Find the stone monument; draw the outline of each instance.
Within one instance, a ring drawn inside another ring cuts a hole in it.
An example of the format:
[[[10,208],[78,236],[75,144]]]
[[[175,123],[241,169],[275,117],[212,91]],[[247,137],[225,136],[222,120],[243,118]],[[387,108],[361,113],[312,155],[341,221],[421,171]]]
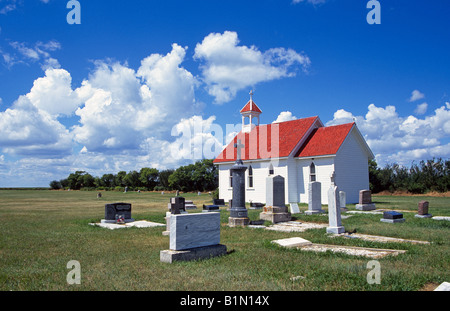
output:
[[[339,191],[339,195],[340,205],[341,212],[345,212],[349,210],[347,208],[346,205],[346,193],[343,191]]]
[[[333,171],[330,176],[331,182],[330,187],[328,191],[328,207],[329,225],[326,229],[326,233],[332,233],[337,234],[344,233],[345,229],[341,222],[341,214],[339,198],[339,190],[335,182],[335,172]]]
[[[217,256],[225,255],[227,250],[225,245],[220,244],[220,213],[195,213],[191,214],[173,214],[170,218],[170,243],[169,250],[164,250],[160,252],[160,261],[170,263],[177,261],[186,261],[211,258]]]
[[[371,195],[371,191],[369,190],[361,190],[359,193],[359,204],[356,204],[355,208],[359,210],[366,211],[375,210],[376,208],[374,203],[372,203]]]
[[[129,203],[125,203],[121,202],[119,203],[115,203],[105,204],[105,219],[101,219],[101,223],[117,223],[119,219],[124,219],[122,220],[126,223],[135,221],[134,220],[131,216],[131,204]]]
[[[323,213],[325,212],[322,210],[321,199],[321,183],[316,181],[312,181],[314,182],[309,182],[308,197],[308,210],[304,212],[307,215],[309,215]]]
[[[266,179],[266,205],[263,209],[263,211],[260,215],[260,219],[270,221],[273,223],[285,222],[291,220],[291,214],[285,204],[285,181],[284,177],[279,175],[275,176],[268,176]]]
[[[383,218],[379,220],[382,222],[391,223],[405,222],[404,221],[406,220],[403,218],[403,214],[395,211],[385,211],[387,212],[383,212]]]
[[[432,216],[433,215],[428,213],[429,202],[427,201],[420,201],[418,204],[418,214],[415,215],[415,217],[420,218],[431,218]]]
[[[249,224],[248,212],[245,206],[245,172],[247,167],[243,165],[241,158],[241,149],[245,145],[241,144],[241,140],[237,140],[237,142],[234,146],[237,150],[237,158],[235,164],[230,168],[232,175],[232,204],[230,208],[229,227],[239,226],[245,226]]]

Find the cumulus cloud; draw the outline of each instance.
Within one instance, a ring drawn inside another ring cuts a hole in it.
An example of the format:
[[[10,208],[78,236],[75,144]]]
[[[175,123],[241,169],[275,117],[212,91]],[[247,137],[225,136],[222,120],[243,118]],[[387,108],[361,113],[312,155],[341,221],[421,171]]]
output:
[[[280,113],[275,121],[271,122],[273,123],[277,123],[287,121],[295,120],[298,118],[291,113],[293,112],[288,111],[284,111]]]
[[[208,93],[215,98],[215,103],[221,104],[229,101],[233,99],[238,91],[249,87],[261,82],[295,76],[298,65],[305,70],[310,64],[310,59],[302,53],[298,53],[291,49],[279,48],[273,48],[263,52],[254,46],[247,46],[239,45],[238,37],[236,32],[226,31],[222,34],[218,33],[212,33],[205,37],[202,42],[197,44],[195,50],[194,58],[202,63],[200,67],[203,79],[207,86]]]
[[[2,130],[2,135],[0,135],[0,144],[4,153],[28,156],[43,157],[61,157],[67,155],[71,152],[72,144],[71,135],[68,130],[48,113],[35,107],[26,96],[20,96],[13,106],[0,113],[0,127]]]
[[[411,94],[411,96],[409,100],[411,102],[413,102],[424,98],[426,96],[418,90],[413,90]]]
[[[435,110],[434,114],[419,118],[411,115],[406,117],[399,116],[394,106],[378,107],[373,104],[368,105],[368,111],[365,116],[354,116],[353,114],[342,109],[335,112],[333,119],[325,124],[329,125],[341,124],[355,121],[357,125],[380,164],[394,162],[405,165],[409,165],[411,161],[435,156],[450,157],[450,144],[446,145],[444,141],[450,137],[450,103],[445,103],[447,104]]]
[[[114,63],[98,62],[95,70],[77,91],[77,95],[86,103],[74,113],[80,117],[80,125],[75,126],[74,130],[75,140],[86,147],[88,151],[139,149],[141,144],[147,137],[168,138],[167,132],[184,117],[193,113],[197,107],[195,99],[194,88],[196,81],[192,74],[180,66],[184,59],[186,49],[174,44],[171,51],[167,55],[153,54],[143,60],[137,72],[125,65],[116,62]]]

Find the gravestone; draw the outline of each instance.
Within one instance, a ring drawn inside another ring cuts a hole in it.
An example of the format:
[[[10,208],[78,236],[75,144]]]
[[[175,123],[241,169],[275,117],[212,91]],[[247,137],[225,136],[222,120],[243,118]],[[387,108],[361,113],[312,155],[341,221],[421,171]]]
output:
[[[196,213],[192,214],[181,214],[171,215],[170,220],[170,250],[164,250],[160,252],[160,261],[171,263],[175,261],[186,261],[209,258],[226,254],[226,246],[220,243],[220,213]]]
[[[372,203],[371,195],[371,191],[369,190],[361,190],[359,193],[359,204],[356,204],[355,208],[363,211],[375,210],[376,208],[374,203]]]
[[[204,205],[203,203],[203,208],[202,212],[220,212],[220,209],[218,205]]]
[[[185,200],[185,207],[186,211],[188,209],[197,209],[196,205],[192,202],[194,201],[189,200]]]
[[[312,182],[309,182],[308,195],[308,210],[304,212],[307,215],[309,215],[323,213],[325,212],[322,210],[321,199],[321,183],[316,181]]]
[[[300,213],[300,209],[299,208],[298,203],[294,202],[295,203],[290,203],[290,212],[291,214],[295,214]]]
[[[420,201],[418,204],[418,214],[415,215],[415,217],[420,218],[431,218],[432,216],[433,215],[428,213],[429,203],[428,201]]]
[[[343,191],[339,191],[339,195],[340,205],[341,212],[345,212],[349,210],[347,208],[346,205],[346,193]]]
[[[247,226],[249,223],[248,212],[245,206],[245,172],[247,169],[247,167],[243,165],[241,158],[241,148],[245,146],[242,145],[240,140],[237,140],[237,144],[233,145],[237,150],[237,159],[234,165],[230,168],[232,176],[232,203],[229,210],[230,210],[229,225],[230,227],[239,226]]]
[[[213,205],[225,206],[225,204],[224,199],[213,199]]]
[[[341,222],[341,214],[339,198],[339,190],[335,182],[335,172],[332,172],[330,176],[331,181],[331,185],[328,191],[328,209],[329,225],[326,229],[326,232],[329,233],[339,234],[345,232],[345,229]]]
[[[131,216],[131,204],[129,203],[125,203],[121,202],[119,203],[115,203],[105,204],[105,219],[101,219],[101,223],[117,223],[118,219],[124,218],[122,219],[125,223],[134,221],[134,220]]]
[[[186,198],[177,196],[178,197],[173,197],[171,198],[169,203],[168,206],[169,211],[173,214],[176,214],[187,213],[185,207],[185,199]]]
[[[284,177],[279,175],[275,176],[268,176],[266,179],[266,205],[263,209],[263,211],[260,215],[260,219],[270,221],[273,223],[285,222],[291,220],[291,214],[285,204],[285,181]]]
[[[406,220],[403,218],[403,214],[395,211],[385,211],[387,212],[383,212],[383,217],[380,221],[388,223],[394,223],[403,222]]]
[[[261,209],[263,208],[265,204],[258,202],[250,202],[250,208],[248,209]]]

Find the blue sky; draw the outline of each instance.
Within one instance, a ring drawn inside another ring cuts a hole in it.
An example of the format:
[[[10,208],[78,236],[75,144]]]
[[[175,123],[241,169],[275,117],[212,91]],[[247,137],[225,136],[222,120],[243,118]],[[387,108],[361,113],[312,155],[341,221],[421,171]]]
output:
[[[261,124],[318,115],[325,125],[355,122],[376,156],[379,165],[396,162],[408,166],[411,162],[434,157],[450,158],[450,5],[447,0],[425,1],[380,0],[381,24],[368,25],[366,18],[369,11],[366,0],[180,1],[117,1],[81,0],[81,24],[68,25],[66,17],[69,12],[66,0],[0,0],[0,187],[17,186],[47,186],[51,180],[63,178],[75,170],[85,170],[96,176],[121,171],[138,170],[142,167],[174,168],[201,158],[216,156],[241,123],[239,111],[249,99],[249,90],[254,89],[254,100],[262,110]]]

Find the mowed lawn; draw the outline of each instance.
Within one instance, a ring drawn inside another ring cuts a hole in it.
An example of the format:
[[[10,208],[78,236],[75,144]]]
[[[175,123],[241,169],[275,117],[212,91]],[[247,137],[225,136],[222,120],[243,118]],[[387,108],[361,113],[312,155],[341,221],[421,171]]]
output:
[[[131,228],[112,230],[88,225],[103,218],[105,203],[123,202],[132,203],[132,215],[135,219],[165,223],[164,217],[171,194],[146,192],[138,193],[104,192],[101,199],[96,198],[97,192],[80,191],[20,190],[0,190],[0,291],[10,291],[82,290],[87,291],[120,290],[170,290],[191,291],[214,290],[248,291],[335,290],[372,291],[431,290],[444,281],[450,282],[450,222],[415,218],[413,213],[404,212],[406,223],[388,224],[380,222],[380,215],[355,215],[342,221],[347,230],[356,230],[361,233],[430,241],[431,245],[371,242],[352,239],[326,237],[325,229],[308,230],[302,233],[290,233],[248,228],[231,228],[227,226],[229,213],[225,207],[221,207],[221,243],[227,245],[228,255],[207,260],[169,264],[159,262],[160,251],[169,248],[169,237],[161,235],[165,227],[147,228]],[[381,266],[381,284],[368,284],[367,279],[369,258],[330,253],[316,253],[278,247],[272,244],[272,240],[297,236],[318,243],[407,250],[406,254],[378,259]],[[430,201],[430,212],[435,216],[450,216],[450,197],[426,197],[374,196],[373,200],[379,208],[416,211],[419,200]],[[71,260],[77,260],[81,266],[81,285],[68,285],[66,278],[69,271],[66,264]],[[211,195],[181,194],[195,202],[200,213],[202,204],[211,204]],[[327,224],[327,216],[295,214],[296,219]],[[249,210],[250,220],[258,220],[261,210]],[[307,206],[303,203],[299,209],[306,210]],[[349,210],[354,210],[354,205],[348,205]]]

